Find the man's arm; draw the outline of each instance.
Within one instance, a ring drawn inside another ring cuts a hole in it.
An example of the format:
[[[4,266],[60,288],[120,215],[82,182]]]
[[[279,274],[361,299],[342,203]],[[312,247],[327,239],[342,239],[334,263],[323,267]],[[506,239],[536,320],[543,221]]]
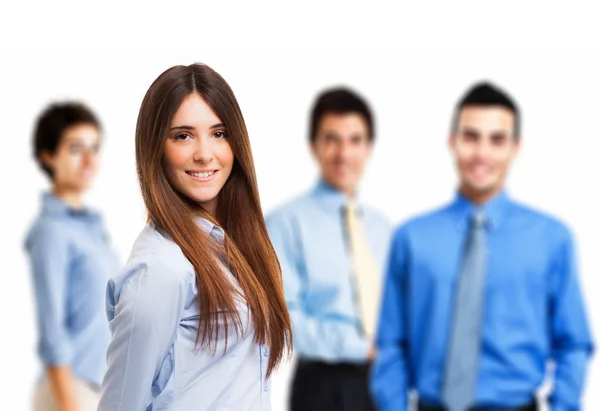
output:
[[[381,411],[406,411],[408,407],[408,396],[409,386],[407,368],[407,342],[406,297],[407,269],[406,258],[407,250],[404,231],[401,227],[394,235],[390,252],[383,294],[382,307],[380,313],[379,329],[376,341],[378,353],[371,379],[371,388],[375,399]]]
[[[593,350],[593,344],[586,316],[583,298],[580,290],[576,260],[572,236],[566,232],[559,248],[551,275],[552,281],[550,304],[551,343],[552,357],[556,364],[554,390],[551,396],[551,411],[580,411],[580,398],[583,390],[586,367]]]
[[[294,349],[301,357],[318,359],[326,361],[350,361],[363,362],[368,359],[370,343],[366,338],[359,333],[355,318],[341,315],[329,316],[317,316],[307,312],[305,308],[304,279],[302,257],[302,244],[298,237],[298,230],[292,217],[288,216],[275,215],[268,217],[266,221],[270,238],[275,249],[282,269],[286,301],[293,325],[294,343]]]

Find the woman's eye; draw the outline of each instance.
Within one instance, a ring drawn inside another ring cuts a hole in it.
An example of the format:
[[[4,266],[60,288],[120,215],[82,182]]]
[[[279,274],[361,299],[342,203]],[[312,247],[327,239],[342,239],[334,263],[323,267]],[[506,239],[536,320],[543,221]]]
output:
[[[224,138],[227,136],[225,132],[223,131],[218,131],[214,133],[214,136],[219,139]]]
[[[186,133],[182,133],[175,136],[175,140],[180,141],[185,141],[192,137],[188,134]]]
[[[82,152],[83,152],[84,148],[82,145],[78,144],[74,144],[69,146],[69,152],[72,154],[78,154]]]

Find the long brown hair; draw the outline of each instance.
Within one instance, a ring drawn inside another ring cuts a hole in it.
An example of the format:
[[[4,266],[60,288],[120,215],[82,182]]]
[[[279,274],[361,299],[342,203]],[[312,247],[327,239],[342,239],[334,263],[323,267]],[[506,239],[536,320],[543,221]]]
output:
[[[291,352],[292,340],[291,325],[283,294],[281,269],[275,252],[268,235],[260,203],[253,159],[247,129],[239,106],[232,90],[222,77],[208,66],[201,64],[195,64],[188,66],[175,66],[162,73],[153,83],[145,95],[138,116],[135,141],[138,178],[149,218],[178,245],[195,268],[201,317],[196,342],[215,350],[219,334],[218,321],[223,318],[226,338],[228,324],[231,320],[238,332],[242,323],[235,303],[236,291],[233,284],[224,274],[215,259],[216,246],[194,221],[199,216],[208,219],[225,230],[224,252],[230,269],[237,279],[250,311],[255,333],[254,340],[256,344],[268,344],[271,351],[267,372],[268,376],[283,359],[284,355]],[[165,143],[172,118],[186,97],[197,92],[220,118],[228,132],[227,138],[234,155],[234,163],[230,176],[220,191],[216,216],[211,216],[198,204],[176,191],[168,181],[162,165]]]

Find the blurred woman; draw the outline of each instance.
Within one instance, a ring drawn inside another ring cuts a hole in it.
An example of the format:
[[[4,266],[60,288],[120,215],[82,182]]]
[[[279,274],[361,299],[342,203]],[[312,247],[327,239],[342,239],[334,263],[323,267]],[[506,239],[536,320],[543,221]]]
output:
[[[83,197],[98,172],[98,158],[101,145],[101,126],[95,115],[82,104],[68,103],[50,105],[40,116],[35,129],[33,142],[35,159],[51,181],[51,190],[43,194],[41,211],[26,237],[26,247],[33,275],[39,333],[39,355],[45,367],[44,375],[36,389],[34,404],[34,411],[78,411],[97,410],[101,381],[105,371],[106,351],[110,339],[105,312],[105,292],[108,279],[118,268],[117,258],[110,244],[100,214],[84,205]]]
[[[280,267],[267,233],[260,204],[250,142],[242,114],[232,90],[221,76],[204,64],[171,67],[158,77],[148,90],[140,108],[136,132],[136,157],[139,180],[149,219],[135,243],[129,260],[122,272],[110,281],[107,302],[112,338],[108,353],[108,370],[104,380],[99,411],[173,410],[218,411],[270,410],[269,377],[291,347],[291,325],[284,301]]]

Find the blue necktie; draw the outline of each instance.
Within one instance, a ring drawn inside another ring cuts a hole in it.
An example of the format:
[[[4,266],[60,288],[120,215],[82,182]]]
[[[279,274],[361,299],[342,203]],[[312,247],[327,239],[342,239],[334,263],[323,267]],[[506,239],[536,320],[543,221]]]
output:
[[[486,257],[486,242],[485,217],[482,211],[478,209],[471,216],[467,241],[455,294],[453,320],[446,359],[444,379],[442,394],[443,401],[449,411],[465,411],[474,404],[477,381],[478,364],[481,344],[481,332],[484,297]]]

